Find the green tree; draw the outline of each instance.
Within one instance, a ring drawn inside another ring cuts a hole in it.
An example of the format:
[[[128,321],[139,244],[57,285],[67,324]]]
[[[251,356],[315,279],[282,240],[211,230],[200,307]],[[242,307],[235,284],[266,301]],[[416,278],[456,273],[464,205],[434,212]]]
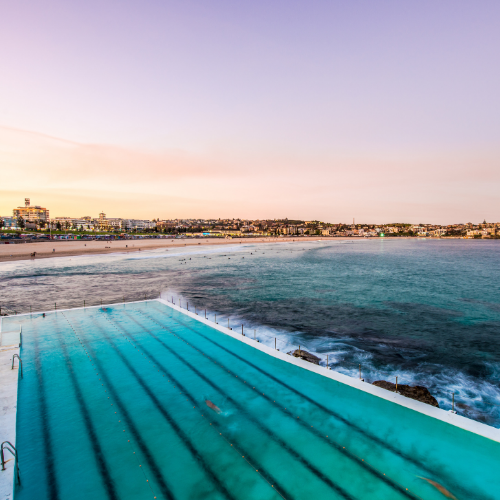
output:
[[[1,230],[4,226],[4,220],[2,219],[0,219],[0,228]]]
[[[26,228],[25,227],[25,221],[23,217],[19,216],[17,219],[17,226],[22,229]]]
[[[56,225],[56,229],[60,231],[62,229],[60,221],[57,221]]]

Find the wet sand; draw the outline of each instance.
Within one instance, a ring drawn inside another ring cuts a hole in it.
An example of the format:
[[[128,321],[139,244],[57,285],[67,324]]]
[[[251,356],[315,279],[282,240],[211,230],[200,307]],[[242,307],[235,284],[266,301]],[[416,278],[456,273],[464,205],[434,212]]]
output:
[[[163,248],[185,247],[203,245],[223,245],[269,243],[278,243],[301,242],[322,240],[361,239],[359,238],[345,238],[313,236],[315,237],[250,238],[217,239],[213,238],[185,239],[156,239],[134,240],[95,241],[73,240],[56,240],[31,243],[7,244],[0,244],[0,262],[24,260],[32,259],[31,253],[36,252],[35,259],[60,257],[121,252],[133,252]]]

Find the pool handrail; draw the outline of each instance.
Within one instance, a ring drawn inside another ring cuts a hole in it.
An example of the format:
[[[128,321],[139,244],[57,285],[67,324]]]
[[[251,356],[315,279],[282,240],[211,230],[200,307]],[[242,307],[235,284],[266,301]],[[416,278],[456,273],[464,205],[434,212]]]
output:
[[[21,483],[20,478],[18,460],[17,451],[15,447],[10,441],[5,441],[1,443],[0,451],[1,459],[2,471],[6,471],[5,465],[4,450],[8,451],[14,456],[15,462],[16,476],[19,485]]]
[[[19,361],[19,365],[21,374],[21,378],[23,378],[22,360],[21,360],[20,356],[16,353],[15,355],[14,353],[12,360],[12,364],[11,368],[13,371],[14,367],[14,362],[16,357],[17,357]]]

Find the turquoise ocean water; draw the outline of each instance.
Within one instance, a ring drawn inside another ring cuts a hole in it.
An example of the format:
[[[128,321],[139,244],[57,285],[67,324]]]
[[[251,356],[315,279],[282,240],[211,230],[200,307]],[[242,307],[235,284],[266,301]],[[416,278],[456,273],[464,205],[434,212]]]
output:
[[[240,330],[242,323],[246,332],[273,346],[276,337],[278,348],[285,351],[301,347],[316,353],[325,364],[327,355],[332,369],[358,377],[360,364],[363,378],[368,381],[383,379],[427,386],[445,410],[451,407],[451,394],[455,393],[459,414],[500,427],[500,244],[496,241],[396,240],[369,240],[267,244],[249,244],[150,251],[139,254],[115,254],[39,260],[0,264],[0,304],[3,312],[41,310],[82,305],[84,300],[90,303],[109,302],[162,295],[192,309],[207,310],[207,315]]]

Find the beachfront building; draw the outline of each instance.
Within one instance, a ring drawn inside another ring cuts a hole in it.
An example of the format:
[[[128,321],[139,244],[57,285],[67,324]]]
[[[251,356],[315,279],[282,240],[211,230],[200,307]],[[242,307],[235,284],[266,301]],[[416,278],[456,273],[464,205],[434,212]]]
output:
[[[176,228],[176,224],[175,222],[167,221],[157,221],[157,225],[156,223],[157,228],[161,231],[172,231]]]
[[[139,230],[143,230],[154,229],[156,226],[156,221],[143,220],[135,219],[123,219],[123,228],[129,230],[134,229]]]
[[[96,225],[100,231],[105,231],[109,229],[108,220],[105,213],[101,212],[99,215],[99,218],[94,221]]]
[[[4,221],[3,222],[3,226],[2,229],[18,229],[18,225],[17,217],[7,216],[0,216],[0,220]]]
[[[64,217],[57,217],[51,220],[51,226],[54,228],[60,227],[61,229],[90,231],[94,229],[94,225],[90,219],[91,218],[85,217],[80,218]]]
[[[120,231],[125,229],[126,227],[124,223],[125,222],[123,219],[119,218],[108,218],[107,221],[107,226],[109,230],[114,231]]]
[[[30,222],[36,223],[40,221],[47,223],[49,222],[49,209],[39,206],[31,206],[30,202],[30,198],[25,198],[25,206],[13,209],[13,217],[17,219],[18,217],[22,217],[25,221]]]

